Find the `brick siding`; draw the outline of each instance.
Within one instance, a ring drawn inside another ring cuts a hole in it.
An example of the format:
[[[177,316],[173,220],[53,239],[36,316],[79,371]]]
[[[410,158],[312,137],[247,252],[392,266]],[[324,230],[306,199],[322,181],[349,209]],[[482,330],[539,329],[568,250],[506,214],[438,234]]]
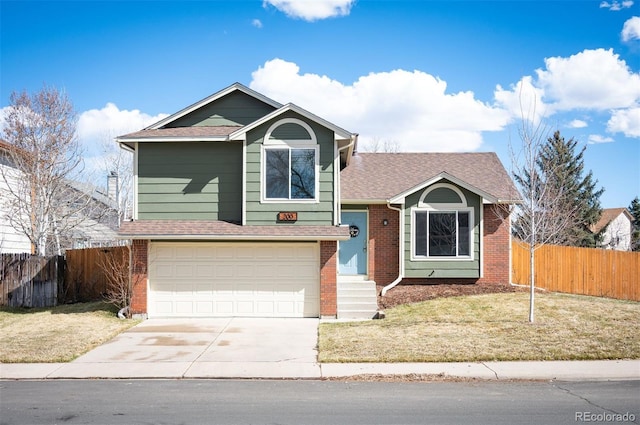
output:
[[[510,238],[510,226],[505,212],[500,211],[493,205],[483,205],[483,251],[482,255],[484,268],[483,277],[479,279],[455,279],[451,278],[433,279],[404,279],[402,284],[427,284],[450,283],[471,284],[475,283],[488,284],[510,284],[509,260]],[[399,272],[398,247],[399,241],[399,212],[390,209],[385,205],[369,205],[369,278],[379,285],[387,285],[396,279]],[[383,225],[383,219],[388,219],[388,226]]]
[[[132,258],[133,262],[132,269],[132,285],[131,308],[131,314],[147,314],[147,291],[148,269],[148,240],[133,240],[132,245]]]
[[[484,205],[484,226],[483,230],[484,236],[483,240],[484,256],[484,271],[483,276],[477,283],[485,283],[506,284],[510,284],[510,224],[507,212],[498,208],[494,205]]]
[[[369,279],[373,280],[380,285],[385,285],[390,283],[397,278],[399,271],[399,212],[388,208],[386,205],[369,205],[369,225],[368,268]],[[385,219],[389,223],[385,226],[383,223]]]
[[[320,241],[320,317],[337,317],[337,241]]]

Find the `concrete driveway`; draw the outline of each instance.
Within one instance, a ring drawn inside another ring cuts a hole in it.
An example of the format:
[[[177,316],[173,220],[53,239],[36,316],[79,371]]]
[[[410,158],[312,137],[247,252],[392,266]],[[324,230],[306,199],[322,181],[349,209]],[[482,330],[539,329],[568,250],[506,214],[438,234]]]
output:
[[[275,319],[223,318],[219,319],[149,319],[119,335],[109,342],[63,366],[47,377],[52,378],[250,378],[320,377],[320,367],[317,363],[318,319]]]

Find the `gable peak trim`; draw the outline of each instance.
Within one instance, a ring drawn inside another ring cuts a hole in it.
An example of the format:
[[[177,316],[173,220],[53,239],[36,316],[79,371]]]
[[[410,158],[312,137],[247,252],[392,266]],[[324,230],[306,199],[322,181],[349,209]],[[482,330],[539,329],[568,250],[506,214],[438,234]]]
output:
[[[241,128],[235,132],[229,135],[230,139],[242,138],[251,130],[289,111],[292,111],[333,131],[337,139],[352,139],[355,135],[346,130],[292,103],[288,103],[248,125]]]
[[[411,194],[426,188],[443,180],[446,180],[473,193],[482,197],[486,201],[490,203],[497,203],[501,201],[496,197],[452,175],[446,172],[442,172],[434,177],[399,194],[389,200],[390,203],[403,203],[405,198]]]
[[[225,96],[235,91],[240,91],[265,103],[277,109],[282,107],[282,104],[247,87],[240,83],[237,82],[197,102],[145,128],[144,130],[159,129],[184,116]]]

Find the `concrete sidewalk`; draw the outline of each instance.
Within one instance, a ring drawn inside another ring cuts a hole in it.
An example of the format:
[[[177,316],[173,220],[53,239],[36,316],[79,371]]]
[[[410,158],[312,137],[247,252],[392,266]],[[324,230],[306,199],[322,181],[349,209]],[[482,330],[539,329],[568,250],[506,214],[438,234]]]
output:
[[[83,379],[203,379],[320,379],[350,377],[360,375],[404,375],[415,374],[438,375],[444,377],[489,380],[559,380],[563,381],[600,380],[640,380],[640,360],[621,360],[617,361],[543,361],[460,363],[358,363],[324,364],[301,362],[252,362],[248,361],[228,362],[192,362],[106,363],[78,362],[46,364],[0,364],[0,380]]]

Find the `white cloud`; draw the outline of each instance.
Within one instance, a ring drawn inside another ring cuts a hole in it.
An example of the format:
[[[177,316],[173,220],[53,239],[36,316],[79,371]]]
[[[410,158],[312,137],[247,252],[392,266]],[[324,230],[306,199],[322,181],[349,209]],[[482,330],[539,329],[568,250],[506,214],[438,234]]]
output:
[[[537,124],[541,119],[549,114],[548,107],[543,101],[544,91],[536,86],[531,76],[524,76],[518,83],[511,85],[509,90],[505,90],[499,84],[496,88],[494,95],[496,103],[507,110],[514,119],[524,119]]]
[[[624,42],[628,42],[634,40],[640,40],[640,17],[635,16],[625,21],[621,35],[621,37]]]
[[[114,154],[119,151],[114,141],[115,137],[140,130],[164,118],[167,114],[150,115],[137,110],[120,110],[114,103],[108,103],[102,108],[85,111],[79,114],[77,131],[79,140],[84,149],[84,170],[83,174],[86,180],[94,182],[102,186],[105,182],[106,169],[108,170]]]
[[[252,26],[253,26],[260,29],[260,28],[264,27],[263,26],[262,22],[258,19],[253,19],[252,22]]]
[[[588,126],[588,124],[586,121],[577,119],[573,119],[568,125],[569,128],[584,128]]]
[[[555,110],[568,110],[582,108],[587,109],[604,110],[612,108],[622,108],[632,106],[640,97],[640,74],[633,73],[624,60],[619,59],[619,55],[614,54],[612,49],[585,50],[567,58],[555,57],[545,59],[546,70],[537,69],[537,85],[543,89],[547,100]]]
[[[607,131],[614,133],[617,132],[621,132],[628,137],[640,138],[640,106],[623,110],[614,111],[611,117],[607,123]]]
[[[606,137],[599,135],[595,134],[593,135],[589,135],[588,138],[588,144],[595,144],[610,143],[614,141],[615,140],[610,137]]]
[[[292,18],[297,18],[312,22],[318,20],[348,15],[355,0],[263,0],[263,6],[271,5]]]
[[[351,131],[358,132],[362,143],[366,143],[374,139],[398,141],[402,151],[470,151],[478,149],[482,143],[482,132],[503,130],[509,120],[509,114],[502,109],[488,105],[474,98],[473,92],[446,93],[446,82],[427,73],[416,71],[395,70],[390,72],[374,73],[361,77],[351,85],[345,85],[328,77],[315,74],[301,74],[297,64],[279,59],[274,59],[267,62],[252,74],[251,88],[281,102],[292,102],[303,108]]]
[[[600,4],[600,8],[606,8],[612,11],[619,11],[626,8],[629,8],[635,3],[631,0],[625,0],[621,2],[614,0],[614,1],[610,3],[607,1],[602,1]]]
[[[166,114],[160,114],[155,116],[151,116],[138,110],[120,110],[114,103],[108,103],[101,109],[94,109],[83,112],[79,115],[78,126],[78,136],[81,143],[86,149],[88,154],[95,154],[101,150],[104,143],[112,142],[114,137],[139,130],[167,116]]]
[[[507,90],[497,85],[494,95],[496,104],[505,108],[517,119],[526,118],[536,123],[543,117],[548,118],[556,113],[580,110],[603,111],[616,111],[610,122],[608,131],[621,131],[628,135],[636,134],[632,121],[626,114],[635,114],[631,110],[640,103],[640,74],[632,72],[625,62],[612,50],[598,49],[596,50],[585,50],[569,57],[554,57],[545,59],[545,69],[536,69],[536,77],[526,76]]]

